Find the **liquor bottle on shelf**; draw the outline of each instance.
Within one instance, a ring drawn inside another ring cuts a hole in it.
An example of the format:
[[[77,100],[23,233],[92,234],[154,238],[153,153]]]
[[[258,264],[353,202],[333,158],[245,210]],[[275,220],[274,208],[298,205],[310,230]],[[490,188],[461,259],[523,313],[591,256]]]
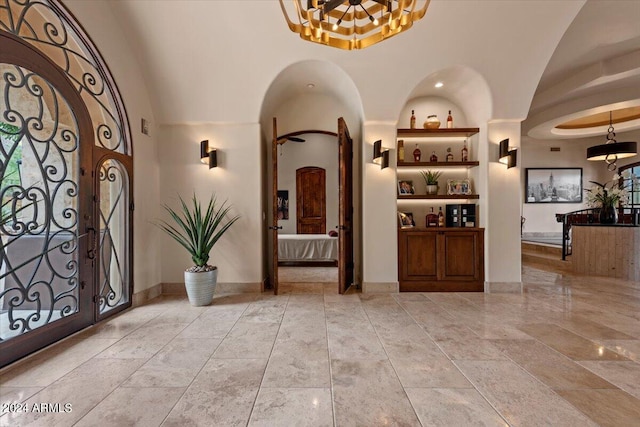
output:
[[[451,114],[451,110],[448,111],[447,124],[447,128],[453,128],[453,119]]]
[[[468,152],[466,140],[465,138],[463,147],[461,151],[461,153],[462,161],[464,162],[468,161]]]
[[[438,160],[438,158],[435,152],[436,151],[432,151],[432,153],[430,157],[430,162],[437,162]]]
[[[434,213],[434,208],[432,207],[431,206],[429,214],[426,215],[426,226],[429,227],[437,227],[438,225],[438,215]]]
[[[450,162],[453,161],[453,155],[449,146],[447,149],[446,162]]]
[[[413,152],[414,160],[415,162],[419,162],[421,158],[421,151],[418,146],[418,144],[416,144],[416,147],[414,151]]]
[[[402,140],[398,140],[398,160],[399,162],[403,162],[405,157],[404,146],[404,141]]]
[[[438,226],[440,227],[444,227],[445,225],[445,218],[442,209],[442,207],[439,207],[438,218]]]
[[[410,125],[410,129],[415,129],[416,119],[415,114],[413,109],[411,112]]]

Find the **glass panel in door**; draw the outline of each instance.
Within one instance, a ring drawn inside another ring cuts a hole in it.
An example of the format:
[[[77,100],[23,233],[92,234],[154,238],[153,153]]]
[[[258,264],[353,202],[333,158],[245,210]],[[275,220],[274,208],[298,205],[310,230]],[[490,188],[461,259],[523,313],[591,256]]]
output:
[[[79,254],[81,227],[79,132],[74,113],[67,102],[53,85],[37,74],[17,65],[0,63],[0,197],[2,204],[0,223],[0,346],[53,324],[68,321],[82,310],[85,299],[81,298],[81,277],[84,265]]]
[[[128,241],[130,234],[129,198],[130,190],[128,171],[122,163],[114,159],[107,159],[100,164],[98,176],[99,182],[99,216],[100,220],[99,237],[98,281],[99,287],[99,315],[103,316],[112,311],[129,305],[130,297],[129,245]]]

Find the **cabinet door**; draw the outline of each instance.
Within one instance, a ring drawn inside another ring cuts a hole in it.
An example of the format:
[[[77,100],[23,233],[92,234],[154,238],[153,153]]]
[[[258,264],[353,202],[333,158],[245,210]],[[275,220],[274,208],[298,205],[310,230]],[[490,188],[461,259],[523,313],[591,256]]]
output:
[[[437,266],[438,256],[438,236],[436,232],[405,232],[400,232],[400,246],[399,267],[401,280],[436,280],[438,270]]]
[[[483,269],[481,257],[482,245],[481,236],[478,232],[472,231],[449,231],[439,235],[440,241],[442,246],[440,262],[439,280],[448,280],[465,281],[463,280],[475,281],[480,279]]]

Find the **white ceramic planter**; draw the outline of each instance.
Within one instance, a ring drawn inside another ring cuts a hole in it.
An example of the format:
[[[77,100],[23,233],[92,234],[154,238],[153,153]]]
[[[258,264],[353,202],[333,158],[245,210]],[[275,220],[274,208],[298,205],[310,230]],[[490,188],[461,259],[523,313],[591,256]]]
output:
[[[188,298],[191,305],[196,306],[202,306],[209,305],[213,298],[217,282],[217,268],[207,272],[197,272],[193,273],[184,271],[185,286]]]
[[[426,188],[427,191],[426,191],[428,195],[433,195],[437,194],[438,190],[438,185],[436,184],[434,185],[427,185]]]

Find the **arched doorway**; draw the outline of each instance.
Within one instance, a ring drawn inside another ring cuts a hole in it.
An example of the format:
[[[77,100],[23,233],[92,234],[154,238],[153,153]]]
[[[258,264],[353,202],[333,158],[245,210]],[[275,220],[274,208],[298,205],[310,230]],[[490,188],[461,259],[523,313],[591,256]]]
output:
[[[3,366],[85,327],[131,306],[132,280],[132,157],[129,131],[125,113],[112,81],[98,54],[70,15],[56,2],[30,2],[10,3],[8,14],[0,18],[0,22],[7,31],[0,31],[0,173],[2,212],[0,224],[0,366]]]
[[[295,224],[295,174],[291,174],[292,181],[279,182],[280,173],[274,172],[276,162],[284,159],[280,154],[291,148],[297,160],[301,160],[299,167],[316,165],[327,168],[327,186],[333,185],[335,193],[335,218],[330,218],[328,206],[326,231],[352,233],[353,248],[343,248],[354,256],[350,259],[345,259],[345,266],[352,272],[353,280],[345,278],[344,282],[360,284],[362,280],[362,180],[362,127],[364,115],[359,93],[348,74],[335,64],[324,61],[309,60],[293,64],[282,70],[272,83],[264,97],[261,113],[261,125],[264,133],[266,178],[264,188],[265,219],[268,227],[283,227],[280,233],[296,235]],[[331,293],[340,289],[338,275],[335,271],[297,272],[277,277],[278,271],[272,267],[279,264],[276,247],[280,239],[273,238],[274,228],[265,231],[265,274],[271,284],[282,278],[284,284],[310,283],[327,284],[325,288]],[[350,199],[353,208],[347,208],[343,214],[351,223],[345,228],[340,228],[338,213],[339,172],[350,175],[352,184],[346,197]],[[288,192],[292,216],[278,220],[278,200],[277,196],[279,189],[283,193]],[[339,171],[338,151],[341,147],[350,153],[349,170]],[[279,144],[279,139],[288,136],[300,136],[307,141],[300,145],[296,141]],[[336,126],[336,118],[343,118],[343,138],[337,137],[340,132],[340,125]],[[304,90],[295,77],[305,75]],[[331,132],[333,136],[316,134],[318,129]],[[318,270],[325,268],[330,269],[335,267],[318,265]],[[291,165],[295,162],[278,162]],[[291,271],[288,265],[285,269]],[[317,150],[310,148],[316,146]]]

